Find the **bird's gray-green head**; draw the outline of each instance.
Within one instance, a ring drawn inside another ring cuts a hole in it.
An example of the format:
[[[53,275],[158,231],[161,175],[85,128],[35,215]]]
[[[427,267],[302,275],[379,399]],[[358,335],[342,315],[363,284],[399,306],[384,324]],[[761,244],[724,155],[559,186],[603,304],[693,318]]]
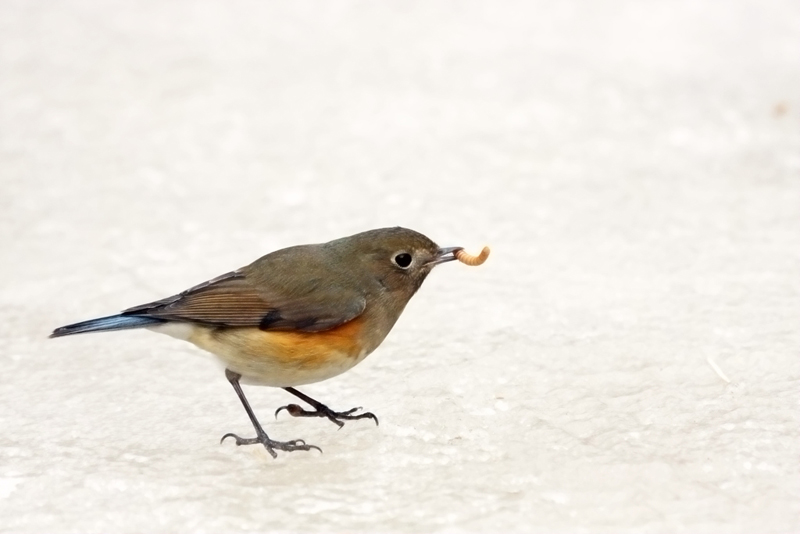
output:
[[[371,230],[333,241],[327,244],[353,257],[358,257],[363,268],[387,290],[391,292],[404,292],[409,299],[419,288],[427,276],[436,265],[456,259],[453,253],[463,248],[459,247],[442,248],[426,236],[415,231],[400,227],[393,227]]]

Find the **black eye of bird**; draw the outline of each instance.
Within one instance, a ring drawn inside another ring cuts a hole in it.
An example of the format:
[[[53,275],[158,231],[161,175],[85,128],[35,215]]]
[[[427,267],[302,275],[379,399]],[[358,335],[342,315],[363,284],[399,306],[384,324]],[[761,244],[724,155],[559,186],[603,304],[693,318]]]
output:
[[[406,268],[410,266],[412,262],[412,256],[407,253],[401,253],[394,256],[394,261],[398,266],[402,268]]]

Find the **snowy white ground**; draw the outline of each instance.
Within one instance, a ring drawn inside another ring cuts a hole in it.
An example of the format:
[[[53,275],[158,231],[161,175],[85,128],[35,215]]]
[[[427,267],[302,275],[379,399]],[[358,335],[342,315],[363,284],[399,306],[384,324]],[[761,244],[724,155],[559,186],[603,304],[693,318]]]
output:
[[[800,128],[800,9],[794,1],[324,2],[1,2],[0,6],[0,532],[464,531],[609,532],[787,532],[800,530]],[[352,372],[304,390],[338,409],[361,405],[381,416],[381,427],[355,421],[339,431],[325,420],[272,419],[272,410],[293,399],[281,390],[247,388],[246,393],[275,439],[305,438],[325,451],[268,457],[263,450],[217,443],[224,432],[251,433],[249,422],[219,367],[188,344],[143,331],[47,340],[50,329],[174,293],[286,245],[327,240],[366,229],[398,224],[420,230],[442,245],[493,246],[493,257],[480,269],[447,263],[430,277],[383,346]]]

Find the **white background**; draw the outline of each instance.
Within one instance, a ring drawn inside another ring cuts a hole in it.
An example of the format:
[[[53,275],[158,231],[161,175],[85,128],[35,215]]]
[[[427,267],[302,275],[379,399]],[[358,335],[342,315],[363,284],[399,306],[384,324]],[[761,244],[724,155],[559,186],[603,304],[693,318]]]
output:
[[[156,532],[289,531],[786,532],[800,529],[799,351],[800,287],[800,7],[792,1],[326,2],[1,2],[0,14],[0,532]],[[275,439],[305,438],[325,451],[268,456],[262,449],[218,443],[224,432],[251,433],[250,423],[218,366],[191,345],[144,331],[45,339],[52,328],[167,296],[286,245],[322,241],[389,224],[416,228],[444,246],[494,247],[484,267],[445,264],[430,276],[385,343],[358,368],[302,390],[338,409],[361,405],[380,416],[380,428],[362,420],[340,430],[325,420],[273,419],[273,409],[294,399],[279,389],[245,388],[257,414]]]

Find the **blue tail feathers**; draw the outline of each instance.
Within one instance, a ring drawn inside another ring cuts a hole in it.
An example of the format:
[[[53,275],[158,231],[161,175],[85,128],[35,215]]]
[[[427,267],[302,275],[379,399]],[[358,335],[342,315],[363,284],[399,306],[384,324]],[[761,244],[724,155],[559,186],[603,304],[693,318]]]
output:
[[[123,330],[141,328],[164,323],[166,321],[159,319],[150,317],[133,315],[124,315],[123,314],[99,318],[81,322],[65,326],[55,329],[49,337],[52,338],[91,332]]]

